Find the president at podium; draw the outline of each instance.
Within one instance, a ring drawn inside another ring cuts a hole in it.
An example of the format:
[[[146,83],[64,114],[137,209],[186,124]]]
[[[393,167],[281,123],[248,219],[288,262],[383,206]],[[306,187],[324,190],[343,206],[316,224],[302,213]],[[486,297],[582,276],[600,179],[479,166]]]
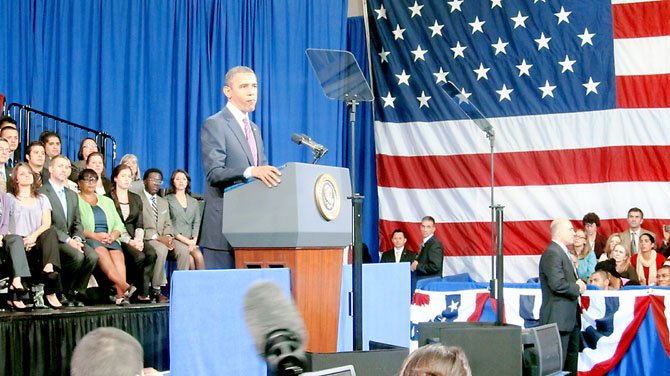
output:
[[[280,173],[277,168],[268,165],[259,128],[249,120],[248,114],[255,109],[258,93],[256,76],[252,69],[242,66],[231,68],[226,74],[223,92],[227,99],[227,104],[222,110],[208,118],[202,126],[200,139],[203,168],[206,177],[205,206],[200,234],[199,244],[203,249],[206,267],[228,269],[235,268],[233,249],[223,234],[222,227],[224,206],[223,201],[224,189],[253,177],[258,179],[270,187],[277,186],[280,182]]]

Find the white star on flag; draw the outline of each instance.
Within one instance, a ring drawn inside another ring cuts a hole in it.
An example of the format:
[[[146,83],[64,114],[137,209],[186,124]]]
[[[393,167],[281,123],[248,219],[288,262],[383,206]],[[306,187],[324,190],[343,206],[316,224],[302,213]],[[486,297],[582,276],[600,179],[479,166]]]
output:
[[[494,9],[496,7],[500,7],[502,10],[502,0],[491,0],[491,9]]]
[[[460,92],[457,96],[459,100],[459,104],[465,103],[469,103],[469,102],[468,98],[473,94],[468,92],[467,92],[464,87],[463,87]]]
[[[409,87],[409,83],[410,75],[405,73],[405,70],[403,69],[401,74],[395,76],[398,78],[398,86],[405,84]]]
[[[569,56],[567,54],[564,61],[559,61],[558,64],[562,66],[562,70],[561,73],[565,73],[567,71],[573,72],[574,73],[573,67],[571,67],[575,64],[576,60],[570,60]]]
[[[496,91],[499,95],[500,96],[499,101],[500,102],[506,99],[510,101],[511,101],[510,93],[514,91],[514,89],[508,89],[506,86],[506,84],[503,84],[502,88],[500,90],[496,90]]]
[[[453,1],[449,1],[448,3],[451,8],[450,14],[451,13],[452,13],[456,10],[461,11],[461,4],[465,1],[463,0],[451,0]]]
[[[458,303],[456,300],[452,300],[448,307],[449,308],[451,312],[457,311],[458,309],[459,304]]]
[[[421,17],[421,9],[425,6],[421,5],[420,5],[415,1],[412,7],[408,7],[408,9],[412,12],[411,14],[411,18],[412,18],[417,15]]]
[[[539,52],[542,48],[546,48],[549,49],[549,41],[553,38],[547,37],[545,36],[543,32],[542,31],[540,38],[534,40],[538,45],[538,50]]]
[[[483,63],[480,63],[480,65],[478,69],[473,70],[476,74],[477,72],[477,79],[478,81],[483,78],[484,79],[488,80],[487,73],[490,69],[491,68],[485,68],[483,65]]]
[[[480,21],[478,17],[479,16],[476,16],[474,21],[471,23],[468,24],[472,27],[472,34],[474,34],[478,31],[482,33],[483,33],[483,25],[487,22],[483,21]]]
[[[582,34],[578,34],[578,36],[581,40],[581,46],[584,46],[585,44],[589,44],[593,46],[592,38],[597,34],[593,33],[589,33],[588,28],[585,28],[584,33]]]
[[[525,60],[526,59],[523,59],[520,65],[516,65],[517,69],[519,69],[519,77],[520,77],[525,74],[526,75],[529,77],[530,77],[529,69],[534,65],[530,64],[527,64]]]
[[[377,54],[381,57],[380,58],[381,63],[387,62],[388,64],[388,56],[389,56],[391,52],[387,51],[384,50],[382,46],[382,49],[380,53]]]
[[[377,13],[377,19],[381,19],[383,18],[388,20],[386,12],[386,9],[385,9],[383,4],[382,3],[380,7],[381,8],[373,10]]]
[[[383,107],[390,107],[395,108],[394,103],[394,102],[396,98],[392,96],[391,95],[390,90],[387,95],[385,97],[381,97],[381,98],[383,101],[384,102]]]
[[[462,46],[460,45],[460,41],[457,41],[457,45],[455,47],[451,48],[450,48],[454,53],[454,59],[455,59],[459,56],[463,58],[464,58],[464,50],[468,47],[466,46]]]
[[[419,102],[419,108],[425,107],[429,108],[429,106],[428,102],[431,98],[431,96],[426,96],[424,91],[422,91],[420,97],[416,97]]]
[[[395,30],[392,31],[395,40],[401,39],[404,40],[403,34],[405,31],[405,29],[401,29],[399,24],[398,24]]]
[[[436,19],[433,25],[428,27],[432,32],[431,38],[437,35],[443,36],[441,31],[444,26],[444,25],[439,24],[437,20]]]
[[[565,11],[564,7],[562,5],[560,11],[561,12],[553,14],[558,18],[558,23],[559,25],[563,22],[569,23],[568,16],[573,12],[569,12]]]
[[[418,45],[416,50],[412,50],[411,52],[414,56],[414,62],[415,62],[420,59],[425,61],[425,57],[423,56],[429,51],[427,50],[422,50],[420,45]]]
[[[509,43],[507,42],[503,42],[499,36],[497,43],[491,45],[495,48],[495,53],[493,54],[497,56],[500,53],[507,54],[505,49],[508,44],[509,46]]]
[[[523,16],[520,11],[519,11],[516,17],[513,17],[510,19],[514,21],[514,29],[518,28],[516,27],[521,27],[526,28],[525,22],[528,18],[528,16]]]
[[[584,95],[588,95],[590,93],[598,94],[597,87],[600,83],[601,82],[594,82],[592,79],[592,77],[589,77],[589,79],[587,83],[582,84],[586,89],[586,94]]]
[[[444,72],[442,67],[440,67],[438,72],[432,74],[436,77],[436,84],[438,84],[441,82],[447,83],[446,76],[450,73],[447,71],[448,72]]]
[[[546,97],[544,96],[549,96],[553,98],[553,90],[556,89],[556,86],[553,86],[549,84],[548,80],[546,80],[545,84],[543,87],[539,87],[539,88],[542,92],[542,98]]]

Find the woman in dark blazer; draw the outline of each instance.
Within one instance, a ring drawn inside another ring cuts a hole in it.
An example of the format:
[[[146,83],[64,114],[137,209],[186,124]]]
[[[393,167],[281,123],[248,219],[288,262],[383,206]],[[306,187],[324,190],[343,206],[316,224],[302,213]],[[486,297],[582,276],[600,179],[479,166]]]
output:
[[[190,269],[196,269],[200,270],[205,269],[204,259],[198,245],[198,238],[202,213],[198,201],[190,195],[190,177],[186,171],[178,169],[173,172],[170,181],[170,188],[166,197],[169,205],[171,220],[175,236],[175,240],[183,243],[188,246],[190,256]]]
[[[124,223],[125,229],[120,239],[125,256],[128,281],[138,288],[138,292],[134,299],[139,302],[146,303],[150,302],[149,294],[156,258],[156,252],[150,245],[144,242],[143,213],[143,205],[140,196],[128,190],[132,180],[130,167],[124,164],[120,164],[114,168],[112,174],[113,188],[111,196],[114,201],[117,211]]]

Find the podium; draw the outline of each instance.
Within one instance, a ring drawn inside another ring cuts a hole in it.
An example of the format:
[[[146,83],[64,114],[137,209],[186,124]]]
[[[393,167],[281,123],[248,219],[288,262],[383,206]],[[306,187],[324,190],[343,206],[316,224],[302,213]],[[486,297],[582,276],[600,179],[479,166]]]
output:
[[[265,268],[282,268],[287,267],[291,269],[291,287],[293,298],[305,321],[308,334],[307,350],[314,352],[337,352],[337,340],[342,266],[344,259],[344,248],[352,242],[352,212],[349,200],[351,190],[348,169],[344,168],[297,163],[289,163],[282,168],[282,182],[277,187],[267,188],[260,180],[229,188],[224,195],[223,229],[226,237],[235,250],[236,269]]]

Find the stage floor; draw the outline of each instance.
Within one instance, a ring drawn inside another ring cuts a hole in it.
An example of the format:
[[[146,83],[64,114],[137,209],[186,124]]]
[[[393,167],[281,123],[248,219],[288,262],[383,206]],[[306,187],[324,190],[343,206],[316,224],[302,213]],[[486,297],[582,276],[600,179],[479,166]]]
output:
[[[110,304],[58,310],[48,309],[40,309],[30,312],[22,312],[0,311],[0,375],[69,375],[69,364],[76,342],[88,332],[98,327],[109,326],[121,329],[134,336],[142,344],[144,351],[145,366],[167,371],[169,367],[169,304],[137,304],[121,307]]]

